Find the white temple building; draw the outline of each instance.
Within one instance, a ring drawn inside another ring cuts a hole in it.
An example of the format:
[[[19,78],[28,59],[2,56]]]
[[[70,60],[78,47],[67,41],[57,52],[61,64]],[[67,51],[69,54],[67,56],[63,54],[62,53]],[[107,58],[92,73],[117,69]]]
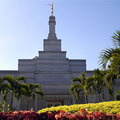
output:
[[[39,54],[38,56],[32,59],[19,59],[18,66],[18,70],[16,71],[0,71],[0,75],[1,77],[9,74],[15,76],[15,77],[23,75],[27,78],[28,82],[33,83],[40,83],[42,87],[42,89],[45,94],[45,97],[42,101],[38,95],[37,99],[33,102],[31,99],[31,103],[34,109],[34,110],[38,110],[47,107],[59,105],[70,105],[75,103],[75,100],[73,96],[69,94],[70,83],[72,79],[72,78],[80,76],[81,72],[85,72],[88,75],[92,75],[93,72],[91,71],[87,71],[86,68],[86,60],[78,59],[72,59],[66,58],[66,51],[62,51],[61,48],[61,39],[58,39],[55,32],[55,27],[56,23],[55,16],[51,15],[49,18],[49,31],[48,38],[46,39],[44,39],[43,50],[38,52]],[[14,102],[14,107],[18,110],[25,110],[26,108],[26,99],[24,98],[20,101],[22,102]],[[93,100],[94,103],[93,96],[92,98],[88,100]],[[81,103],[83,103],[84,99],[83,101],[81,97]]]
[[[88,74],[92,72],[86,71],[86,60],[82,60],[80,59],[78,60],[74,59],[74,60],[66,58],[66,51],[62,51],[61,48],[61,40],[59,39],[57,39],[55,31],[55,24],[56,26],[55,16],[51,15],[49,18],[49,31],[48,38],[46,39],[44,39],[43,51],[39,51],[39,56],[32,59],[20,59],[18,69],[19,75],[23,75],[28,78],[26,79],[30,82],[35,83],[40,83],[45,94],[45,98],[44,100],[40,100],[38,97],[37,104],[37,109],[39,109],[53,105],[53,106],[60,105],[69,105],[75,103],[74,98],[70,95],[69,91],[70,83],[72,79],[72,78],[77,77],[82,73],[80,72],[85,72]],[[24,106],[24,104],[20,106]]]

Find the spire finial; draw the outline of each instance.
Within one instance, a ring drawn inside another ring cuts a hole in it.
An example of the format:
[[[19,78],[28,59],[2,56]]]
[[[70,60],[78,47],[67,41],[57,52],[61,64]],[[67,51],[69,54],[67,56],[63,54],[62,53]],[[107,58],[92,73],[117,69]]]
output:
[[[53,9],[54,11],[53,7],[53,3],[48,5],[52,6],[51,7],[51,14],[53,17]]]

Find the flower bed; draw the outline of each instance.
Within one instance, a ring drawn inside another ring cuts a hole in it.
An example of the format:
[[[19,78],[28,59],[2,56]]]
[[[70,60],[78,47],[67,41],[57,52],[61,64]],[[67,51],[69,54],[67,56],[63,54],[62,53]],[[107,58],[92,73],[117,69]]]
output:
[[[16,111],[14,112],[10,112],[6,113],[0,112],[0,120],[40,120],[40,114],[36,113],[32,111]]]
[[[115,101],[111,102],[105,102],[94,104],[96,103],[90,104],[84,104],[78,105],[80,104],[68,106],[61,106],[48,108],[38,111],[38,113],[37,113],[33,111],[17,111],[5,113],[4,112],[0,112],[0,120],[120,120],[120,101]]]
[[[120,120],[120,114],[116,114],[102,113],[98,111],[94,112],[88,112],[84,109],[80,109],[82,110],[78,113],[75,113],[71,114],[73,113],[68,113],[64,111],[59,111],[61,112],[55,115],[56,120]]]
[[[102,113],[98,111],[94,112],[88,112],[84,109],[80,109],[82,110],[78,113],[68,113],[64,111],[61,110],[56,112],[51,112],[47,113],[49,112],[39,114],[33,111],[18,111],[14,112],[2,113],[1,111],[0,116],[0,120],[120,120],[120,114],[114,114]]]

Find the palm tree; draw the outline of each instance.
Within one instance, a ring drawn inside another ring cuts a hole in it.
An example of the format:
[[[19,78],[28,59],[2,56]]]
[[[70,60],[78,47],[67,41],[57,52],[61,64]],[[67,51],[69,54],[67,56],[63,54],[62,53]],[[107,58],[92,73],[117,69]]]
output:
[[[113,84],[116,78],[116,75],[110,70],[109,69],[105,71],[103,70],[95,69],[93,73],[94,84],[93,84],[95,91],[99,94],[101,94],[102,101],[104,101],[104,88],[107,88],[109,95],[109,96],[113,96],[114,91],[113,86]]]
[[[115,48],[111,48],[103,50],[101,53],[99,62],[103,69],[107,69],[107,72],[105,78],[106,86],[108,90],[110,96],[113,96],[114,90],[112,86],[112,85],[116,78],[120,78],[120,31],[117,31],[112,37],[112,39],[114,43]]]
[[[120,49],[118,48],[114,49],[112,48],[108,48],[110,49],[106,49],[102,51],[100,57],[98,58],[100,58],[99,62],[103,69],[107,69],[106,68],[110,66],[108,65],[110,65],[112,61],[114,61],[115,58],[114,58],[117,54],[118,57],[120,55]],[[119,57],[116,58],[119,59],[120,59]],[[120,64],[119,62],[118,65]]]
[[[8,89],[8,84],[3,82],[3,80],[4,79],[0,78],[0,95],[2,95],[2,100],[6,102],[6,101],[3,96],[5,95],[5,91],[7,87]]]
[[[14,97],[17,98],[18,101],[20,99],[22,95],[22,90],[21,92],[22,88],[22,85],[23,87],[22,82],[27,83],[27,81],[25,77],[24,76],[20,76],[16,78],[14,76],[8,75],[6,76],[4,76],[3,79],[4,83],[7,83],[7,88],[5,89],[4,100],[8,101],[7,100],[6,98],[9,93],[11,93],[11,99],[10,103],[11,111],[13,109],[13,105]]]
[[[42,99],[44,95],[43,91],[42,93],[41,85],[40,84],[34,83],[30,83],[29,85],[28,83],[24,93],[23,94],[26,98],[27,96],[27,111],[28,109],[29,103],[29,99],[32,97],[33,100],[35,100],[35,98],[37,95],[41,95]]]
[[[109,68],[113,73],[114,71],[114,75],[115,73],[119,78],[120,74],[120,31],[117,31],[112,37],[113,43],[114,41],[115,48],[111,48],[103,50],[101,53],[99,62],[103,69]]]
[[[112,72],[109,68],[106,72],[105,77],[104,75],[105,86],[108,90],[109,96],[113,97],[112,98],[113,100],[114,90],[113,85],[116,78],[117,78],[113,71]]]
[[[81,75],[79,77],[73,78],[71,82],[70,93],[74,95],[75,95],[75,96],[77,99],[78,100],[80,96],[79,97],[80,92],[83,92],[84,93],[85,103],[88,103],[88,96],[87,98],[88,94],[90,94],[92,90],[91,88],[92,84],[92,82],[88,79],[87,78],[85,73],[81,73]]]
[[[101,95],[102,101],[104,101],[104,88],[105,84],[104,77],[106,72],[98,69],[95,69],[93,73],[93,76],[89,77],[89,80],[90,78],[93,82],[92,86],[93,86],[94,91],[99,95]]]

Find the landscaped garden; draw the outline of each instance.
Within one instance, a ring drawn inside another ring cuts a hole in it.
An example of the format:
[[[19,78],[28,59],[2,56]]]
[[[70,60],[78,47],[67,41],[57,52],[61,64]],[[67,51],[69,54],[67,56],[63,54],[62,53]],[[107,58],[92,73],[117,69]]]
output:
[[[115,80],[120,78],[120,31],[116,31],[118,32],[114,34],[113,39],[116,46],[113,48],[103,50],[100,56],[100,63],[103,69],[102,70],[96,69],[93,71],[93,75],[92,76],[88,76],[84,73],[83,73],[78,77],[72,79],[71,82],[70,92],[76,99],[76,101],[79,101],[81,96],[81,92],[84,96],[84,103],[89,103],[87,104],[76,104],[69,106],[62,106],[47,108],[37,111],[39,112],[34,112],[32,109],[28,112],[29,100],[32,97],[34,101],[36,95],[44,96],[44,93],[42,92],[41,85],[36,83],[28,83],[24,76],[20,76],[16,78],[15,77],[10,75],[0,78],[0,92],[2,95],[2,100],[6,105],[8,101],[7,96],[10,94],[9,105],[7,111],[9,112],[4,112],[4,105],[0,104],[0,120],[120,120],[120,101],[102,102],[106,100],[104,100],[104,88],[107,88],[109,94],[114,100],[114,96],[115,94],[115,100],[120,100],[120,90],[118,90],[114,93],[114,89],[113,84]],[[13,104],[14,104],[14,100],[15,98],[19,101],[23,96],[26,97],[27,103],[26,111],[14,111]],[[102,98],[100,103],[90,103],[88,99],[88,95],[93,93],[98,95]]]
[[[111,102],[100,102],[102,103],[81,104],[82,105],[78,104],[69,106],[60,106],[48,108],[43,109],[38,111],[39,112],[29,111],[11,111],[6,113],[2,112],[0,114],[0,120],[120,120],[120,101],[115,101]]]

